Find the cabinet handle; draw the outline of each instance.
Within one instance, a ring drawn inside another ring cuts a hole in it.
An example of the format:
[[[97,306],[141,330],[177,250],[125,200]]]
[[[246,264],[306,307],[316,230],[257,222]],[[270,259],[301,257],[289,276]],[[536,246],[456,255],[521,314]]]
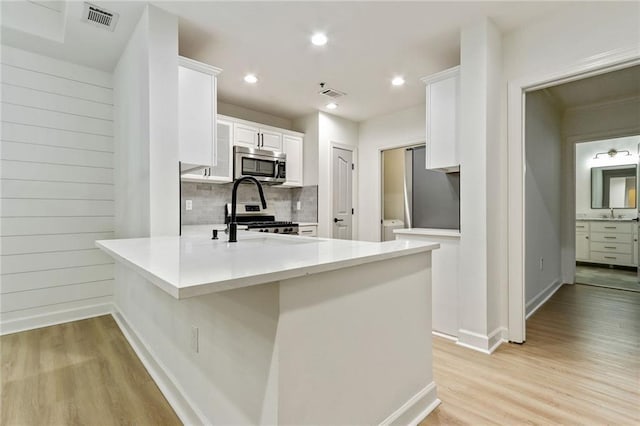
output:
[[[261,137],[262,141],[262,145],[260,146],[264,147],[264,135],[262,132]]]
[[[605,259],[612,259],[614,260],[618,258],[611,256],[610,256],[604,256]]]
[[[260,133],[258,132],[257,134],[258,140],[257,144],[258,148],[261,146],[260,137]]]
[[[608,236],[604,236],[605,239],[617,239],[617,237]]]
[[[605,249],[616,249],[616,247],[610,246],[604,246]]]
[[[603,228],[608,229],[615,229],[618,227],[614,226],[606,226]]]
[[[583,225],[576,225],[577,228],[585,228],[585,226]]]

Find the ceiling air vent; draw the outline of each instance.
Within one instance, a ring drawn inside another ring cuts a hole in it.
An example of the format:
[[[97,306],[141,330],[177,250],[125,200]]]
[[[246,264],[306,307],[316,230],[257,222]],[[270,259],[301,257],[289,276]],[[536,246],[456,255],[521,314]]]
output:
[[[325,89],[323,88],[319,93],[323,95],[327,96],[333,99],[335,99],[346,95],[346,93],[333,89],[329,88]]]
[[[92,4],[84,2],[83,19],[84,21],[99,27],[110,30],[110,31],[114,31],[116,25],[119,17],[119,13],[112,12],[106,9],[98,7]]]

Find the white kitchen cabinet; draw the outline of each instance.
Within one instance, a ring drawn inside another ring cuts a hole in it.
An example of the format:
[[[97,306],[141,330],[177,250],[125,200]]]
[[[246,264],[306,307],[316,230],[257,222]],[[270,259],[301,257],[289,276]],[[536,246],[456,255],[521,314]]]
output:
[[[259,143],[260,135],[259,128],[248,125],[244,123],[234,123],[234,135],[233,144],[250,148],[259,148]]]
[[[449,172],[459,171],[460,167],[458,148],[458,110],[459,88],[459,67],[455,67],[422,79],[426,86],[426,169]]]
[[[250,148],[263,149],[280,152],[283,148],[283,133],[271,129],[267,129],[255,126],[243,122],[234,124],[234,145],[244,146]]]
[[[260,129],[261,139],[261,148],[264,149],[281,152],[283,149],[283,134],[272,130]]]
[[[178,74],[179,80],[178,88],[179,158],[183,166],[183,170],[197,165],[202,166],[211,166],[215,165],[216,116],[217,92],[216,79],[221,70],[215,67],[186,58],[180,57]]]
[[[317,225],[300,225],[298,231],[300,236],[315,237],[317,237]]]
[[[283,151],[286,155],[287,162],[286,169],[286,179],[285,186],[303,186],[303,137],[290,135],[285,134],[283,137]]]
[[[216,125],[216,142],[214,145],[214,162],[212,166],[203,168],[198,168],[191,172],[182,174],[181,179],[184,181],[195,182],[227,183],[233,181],[233,154],[232,150],[233,132],[233,122],[227,120],[223,118],[218,118]]]

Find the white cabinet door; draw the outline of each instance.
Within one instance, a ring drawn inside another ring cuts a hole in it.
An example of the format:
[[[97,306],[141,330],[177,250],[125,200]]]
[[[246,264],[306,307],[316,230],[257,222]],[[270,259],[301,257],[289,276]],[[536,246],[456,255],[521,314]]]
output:
[[[209,74],[183,66],[179,66],[179,85],[178,108],[179,130],[179,157],[181,162],[187,164],[212,166],[214,161],[213,144],[215,136],[216,99],[215,90],[215,75]]]
[[[426,121],[427,125],[426,132],[426,168],[443,171],[451,171],[459,169],[458,144],[458,106],[459,88],[458,67],[422,80],[427,83],[426,92]]]
[[[234,123],[234,145],[238,145],[243,146],[250,148],[259,148],[259,136],[260,132],[259,128],[250,126],[243,123]]]
[[[260,148],[273,151],[282,152],[283,150],[283,134],[270,130],[260,129],[260,139],[259,144]]]
[[[638,227],[637,223],[632,223],[633,229],[634,227],[633,236],[633,252],[632,263],[636,265],[636,266],[640,266],[640,258],[638,250],[639,250],[638,235]]]
[[[233,169],[233,154],[232,150],[233,134],[233,123],[225,120],[217,120],[217,134],[215,146],[215,160],[214,164],[211,168],[210,176],[212,180],[224,182],[231,182],[233,179],[232,175]]]
[[[283,150],[286,155],[286,181],[284,185],[291,186],[303,186],[303,139],[300,137],[288,135],[283,135]]]
[[[590,249],[589,232],[577,231],[576,234],[576,260],[581,261],[590,261]]]

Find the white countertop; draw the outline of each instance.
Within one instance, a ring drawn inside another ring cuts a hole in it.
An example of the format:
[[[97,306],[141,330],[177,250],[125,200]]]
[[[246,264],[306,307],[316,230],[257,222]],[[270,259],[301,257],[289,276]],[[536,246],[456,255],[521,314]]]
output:
[[[316,222],[298,222],[298,225],[301,226],[316,226],[319,224]]]
[[[404,229],[395,229],[393,234],[413,235],[436,236],[455,237],[460,238],[461,234],[459,230],[447,229],[425,228],[406,228]]]
[[[636,219],[634,218],[624,217],[622,218],[576,218],[576,221],[602,221],[621,222],[627,222],[636,221]]]
[[[211,240],[211,225],[206,225],[204,233],[197,234],[193,227],[186,236],[160,237],[95,241],[96,245],[117,260],[138,272],[145,278],[176,298],[184,298],[303,276],[433,250],[439,248],[439,243],[412,241],[390,241],[382,243],[339,240],[283,235],[264,234],[252,232],[238,232],[238,243],[227,243],[227,235],[220,233],[220,240]]]

